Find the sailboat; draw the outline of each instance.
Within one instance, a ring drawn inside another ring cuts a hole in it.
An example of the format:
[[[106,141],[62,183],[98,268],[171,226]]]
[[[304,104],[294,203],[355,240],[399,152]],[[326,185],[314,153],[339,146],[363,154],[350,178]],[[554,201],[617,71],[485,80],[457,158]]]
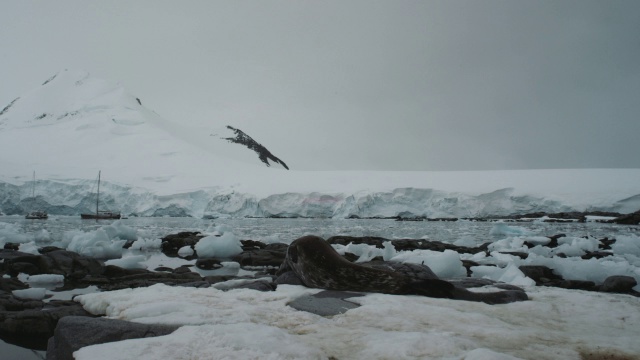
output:
[[[100,185],[100,181],[101,171],[99,171],[98,178],[96,205],[96,213],[85,213],[81,214],[81,219],[120,219],[121,217],[120,212],[104,211],[99,211],[99,203],[100,199],[99,197]]]
[[[34,210],[36,211],[31,211],[25,215],[26,220],[27,219],[48,219],[48,215],[46,211],[38,210]],[[35,197],[35,172],[34,170],[33,176],[32,193],[32,197],[31,195],[32,201],[31,206],[33,209],[35,202],[36,198]]]

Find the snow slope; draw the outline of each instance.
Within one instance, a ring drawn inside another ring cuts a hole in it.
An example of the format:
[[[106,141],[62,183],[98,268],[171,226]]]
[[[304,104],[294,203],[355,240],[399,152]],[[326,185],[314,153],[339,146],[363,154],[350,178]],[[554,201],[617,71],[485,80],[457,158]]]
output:
[[[640,169],[619,169],[423,172],[321,171],[287,171],[263,165],[254,152],[224,139],[235,136],[223,122],[214,122],[211,129],[189,128],[178,122],[168,121],[143,106],[144,102],[127,92],[118,84],[94,78],[85,72],[64,70],[30,93],[20,97],[0,111],[0,213],[19,214],[25,211],[32,171],[37,171],[37,203],[52,214],[75,215],[90,208],[89,195],[98,171],[102,170],[104,199],[110,208],[120,210],[127,214],[151,215],[232,216],[295,216],[326,217],[415,215],[432,217],[501,215],[535,211],[607,210],[627,213],[640,209]]]

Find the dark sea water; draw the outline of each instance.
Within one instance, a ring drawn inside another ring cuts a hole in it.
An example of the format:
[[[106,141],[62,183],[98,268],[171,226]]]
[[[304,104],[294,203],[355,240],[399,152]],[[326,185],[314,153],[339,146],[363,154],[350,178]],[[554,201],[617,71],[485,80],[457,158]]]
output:
[[[392,220],[273,219],[219,219],[209,220],[189,218],[130,218],[118,221],[137,230],[138,238],[156,239],[182,231],[212,231],[215,226],[224,225],[240,239],[249,239],[267,242],[281,242],[288,243],[306,234],[313,234],[326,238],[336,235],[361,236],[378,236],[391,239],[400,238],[422,238],[452,243],[461,240],[478,244],[494,241],[505,236],[489,234],[496,224],[491,222],[472,222],[468,221],[448,222],[399,222]],[[4,223],[11,224],[13,230],[28,236],[41,235],[44,229],[48,235],[42,240],[37,241],[40,247],[63,239],[66,231],[93,231],[114,221],[81,220],[77,217],[54,216],[46,220],[27,220],[20,216],[0,216],[0,230],[2,230]],[[640,235],[640,227],[614,225],[593,222],[581,223],[563,223],[517,222],[508,225],[522,228],[541,236],[548,236],[562,233],[571,236],[593,236],[599,238],[631,234]],[[0,340],[0,360],[22,359],[27,360],[44,358],[44,352],[36,352],[5,343]],[[10,238],[3,239],[0,231],[0,242],[11,242]]]

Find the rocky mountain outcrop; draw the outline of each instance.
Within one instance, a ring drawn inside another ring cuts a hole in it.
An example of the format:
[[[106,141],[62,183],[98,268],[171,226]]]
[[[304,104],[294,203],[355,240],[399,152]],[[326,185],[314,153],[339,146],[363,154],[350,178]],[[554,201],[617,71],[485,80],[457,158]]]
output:
[[[289,170],[289,168],[284,162],[274,155],[262,145],[256,141],[248,135],[239,129],[227,125],[227,129],[231,130],[236,135],[232,137],[223,138],[232,143],[240,144],[245,146],[249,149],[255,151],[261,161],[268,166],[271,166],[270,161],[274,162],[281,165],[286,169]]]

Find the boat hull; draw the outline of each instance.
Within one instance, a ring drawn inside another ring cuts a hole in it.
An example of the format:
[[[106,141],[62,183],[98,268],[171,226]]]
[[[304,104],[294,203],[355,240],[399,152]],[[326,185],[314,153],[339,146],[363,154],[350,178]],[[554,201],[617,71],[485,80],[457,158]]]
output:
[[[33,212],[26,215],[25,214],[25,219],[37,219],[41,220],[48,219],[48,214],[45,212]]]
[[[98,214],[81,214],[81,219],[97,219],[95,220],[104,219],[120,219],[122,214],[118,213],[100,213]]]

